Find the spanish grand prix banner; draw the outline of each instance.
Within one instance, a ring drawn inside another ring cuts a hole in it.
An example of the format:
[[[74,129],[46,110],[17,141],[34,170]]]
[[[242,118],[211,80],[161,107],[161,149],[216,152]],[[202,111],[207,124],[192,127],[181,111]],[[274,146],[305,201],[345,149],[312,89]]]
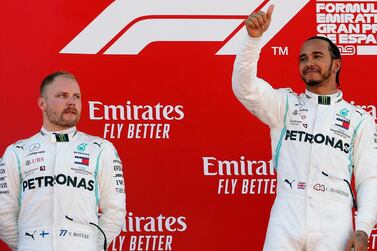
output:
[[[249,13],[275,5],[271,27],[262,39],[263,47],[258,69],[259,75],[275,87],[291,87],[297,94],[305,90],[298,71],[298,57],[301,44],[308,37],[319,34],[328,37],[338,45],[343,55],[343,66],[340,76],[341,88],[346,100],[363,108],[376,119],[377,85],[375,76],[377,48],[377,1],[281,0],[185,0],[120,0],[89,1],[58,0],[54,1],[1,1],[2,21],[0,56],[1,110],[0,156],[6,147],[19,139],[30,137],[41,128],[41,113],[37,105],[40,81],[48,74],[57,70],[65,70],[74,73],[78,78],[83,96],[83,113],[78,127],[81,131],[106,138],[115,145],[124,164],[127,214],[122,232],[110,246],[109,250],[134,250],[225,251],[262,250],[270,210],[276,191],[276,177],[270,161],[271,155],[269,129],[246,110],[234,96],[231,86],[231,77],[235,55],[246,34],[243,21]],[[369,250],[377,250],[377,229],[370,238]],[[0,250],[8,250],[4,244],[0,244]]]

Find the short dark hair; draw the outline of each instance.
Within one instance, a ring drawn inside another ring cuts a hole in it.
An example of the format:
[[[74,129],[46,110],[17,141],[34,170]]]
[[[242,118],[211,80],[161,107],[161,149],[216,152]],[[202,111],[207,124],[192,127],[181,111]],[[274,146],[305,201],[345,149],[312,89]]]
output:
[[[337,59],[342,60],[341,58],[341,54],[339,49],[331,40],[326,37],[320,36],[313,36],[306,40],[306,41],[315,40],[313,39],[318,39],[324,41],[326,41],[329,45],[329,52],[331,56],[332,59]],[[341,68],[337,71],[336,78],[336,80],[337,86],[340,86],[339,76]]]
[[[66,71],[56,71],[46,76],[42,81],[40,87],[40,96],[43,96],[44,90],[45,92],[46,86],[47,86],[53,82],[57,77],[61,76],[67,78],[72,79],[76,81],[77,81],[76,77],[73,74]]]

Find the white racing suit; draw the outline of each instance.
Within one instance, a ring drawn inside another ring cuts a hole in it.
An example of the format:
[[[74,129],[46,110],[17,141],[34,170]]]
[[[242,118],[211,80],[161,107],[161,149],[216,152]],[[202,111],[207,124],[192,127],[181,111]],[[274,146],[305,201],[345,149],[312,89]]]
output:
[[[356,220],[356,230],[361,230],[370,235],[375,223],[377,212],[377,137],[374,119],[365,111],[346,102],[342,97],[342,92],[326,96],[319,96],[308,91],[298,96],[289,89],[274,89],[264,80],[257,78],[257,63],[260,51],[259,40],[248,37],[244,43],[235,61],[233,76],[233,89],[236,96],[247,109],[270,127],[270,133],[274,166],[277,171],[277,195],[271,211],[264,249],[268,251],[278,251],[282,250],[293,251],[343,251],[353,231],[353,220],[352,209],[353,203],[350,185],[352,173],[355,177],[355,186],[357,193],[358,214]]]
[[[71,128],[57,134],[47,131],[42,128],[41,132],[27,139],[19,141],[8,147],[0,163],[0,237],[6,244],[14,250],[23,251],[87,251],[104,250],[104,235],[95,225],[99,226],[106,236],[107,245],[119,234],[125,218],[125,195],[123,174],[121,161],[113,145],[109,142],[101,138],[88,135]],[[98,212],[99,207],[101,211],[100,219]]]

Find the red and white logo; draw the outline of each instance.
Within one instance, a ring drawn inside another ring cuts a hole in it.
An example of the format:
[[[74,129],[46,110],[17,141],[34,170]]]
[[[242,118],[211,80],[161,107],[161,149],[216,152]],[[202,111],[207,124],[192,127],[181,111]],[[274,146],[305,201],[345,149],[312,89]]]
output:
[[[69,43],[59,53],[76,54],[103,54],[134,55],[138,54],[150,43],[161,41],[224,41],[223,46],[217,51],[216,55],[235,55],[246,34],[246,30],[242,29],[244,20],[253,11],[267,8],[270,4],[275,4],[274,18],[269,29],[262,38],[262,47],[275,36],[310,0],[287,0],[283,1],[273,0],[269,1],[261,0],[248,1],[238,0],[220,0],[215,2],[211,0],[190,0],[184,1],[162,0],[151,1],[145,0],[117,0],[112,3]]]
[[[297,187],[297,189],[302,189],[303,191],[306,187],[306,183],[304,182],[298,182]]]
[[[377,0],[372,0],[368,1],[364,0],[334,1],[326,0],[317,0],[316,7],[317,30],[318,34],[325,36],[332,40],[339,48],[343,55],[377,55],[377,39],[376,35],[377,29],[376,19],[377,7]]]
[[[318,191],[323,191],[324,193],[325,189],[325,185],[324,184],[320,184],[319,183],[315,184],[313,188]]]

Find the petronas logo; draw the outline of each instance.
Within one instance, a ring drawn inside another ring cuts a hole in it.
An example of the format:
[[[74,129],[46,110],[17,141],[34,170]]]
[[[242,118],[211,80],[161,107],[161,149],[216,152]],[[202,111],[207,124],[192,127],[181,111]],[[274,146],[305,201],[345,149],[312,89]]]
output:
[[[77,149],[78,151],[83,152],[86,150],[87,143],[83,143],[81,144],[77,147]]]

